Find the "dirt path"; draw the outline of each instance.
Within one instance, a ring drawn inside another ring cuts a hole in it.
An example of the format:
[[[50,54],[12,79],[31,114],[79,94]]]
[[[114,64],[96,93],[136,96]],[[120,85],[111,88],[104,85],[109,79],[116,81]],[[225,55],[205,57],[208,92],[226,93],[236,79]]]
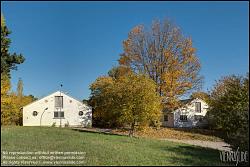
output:
[[[176,142],[188,144],[193,145],[204,147],[215,149],[223,151],[229,151],[231,150],[229,146],[230,146],[230,145],[222,141],[220,142],[209,141],[193,140],[186,140],[170,139],[161,139],[164,140]]]

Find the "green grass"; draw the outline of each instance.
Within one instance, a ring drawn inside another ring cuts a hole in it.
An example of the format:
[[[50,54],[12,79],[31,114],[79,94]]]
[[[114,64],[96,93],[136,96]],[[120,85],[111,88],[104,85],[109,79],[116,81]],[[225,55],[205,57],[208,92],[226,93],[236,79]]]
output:
[[[226,165],[220,162],[219,151],[183,144],[165,141],[161,141],[154,139],[136,138],[132,138],[124,136],[110,135],[100,134],[96,133],[80,132],[65,128],[47,127],[11,127],[6,126],[1,128],[1,150],[6,151],[79,151],[86,152],[85,165]]]

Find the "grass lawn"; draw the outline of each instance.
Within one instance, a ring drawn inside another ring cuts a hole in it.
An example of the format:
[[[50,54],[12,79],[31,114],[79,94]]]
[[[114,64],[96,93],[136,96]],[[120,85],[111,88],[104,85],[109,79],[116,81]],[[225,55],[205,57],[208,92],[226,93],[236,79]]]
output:
[[[65,151],[63,152],[72,151],[81,151],[86,153],[85,165],[226,165],[220,161],[219,151],[189,145],[151,139],[141,138],[132,138],[124,136],[99,134],[97,133],[80,132],[65,128],[47,127],[23,127],[5,126],[1,128],[1,151]]]

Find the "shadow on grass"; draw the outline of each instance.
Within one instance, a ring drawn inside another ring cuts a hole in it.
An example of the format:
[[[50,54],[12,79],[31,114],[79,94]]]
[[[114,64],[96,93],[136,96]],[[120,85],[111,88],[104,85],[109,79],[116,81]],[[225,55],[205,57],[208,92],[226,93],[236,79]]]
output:
[[[181,145],[177,145],[179,146],[161,148],[157,148],[157,149],[161,149],[165,152],[171,152],[174,154],[178,154],[175,156],[169,156],[168,159],[169,162],[174,164],[178,163],[180,165],[193,165],[191,166],[204,165],[208,166],[215,165],[219,165],[226,166],[231,165],[220,160],[220,152],[217,150],[210,149],[208,148],[204,148],[195,146]]]
[[[75,131],[82,132],[95,133],[109,135],[121,136],[125,136],[129,137],[130,136],[126,135],[115,133],[112,132],[112,129],[100,129],[96,130],[92,129],[76,128],[72,128],[70,129]]]

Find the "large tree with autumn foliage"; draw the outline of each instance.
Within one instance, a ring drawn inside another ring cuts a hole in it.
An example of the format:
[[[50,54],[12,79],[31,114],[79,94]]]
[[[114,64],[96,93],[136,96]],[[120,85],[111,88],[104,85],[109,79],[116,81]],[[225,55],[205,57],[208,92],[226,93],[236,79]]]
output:
[[[31,95],[23,95],[22,92],[22,81],[20,78],[19,80],[17,88],[17,92],[12,92],[10,91],[11,85],[8,76],[4,75],[2,79],[1,77],[1,125],[22,125],[22,107],[37,99],[33,96]]]
[[[155,20],[152,24],[151,28],[147,29],[142,25],[136,26],[129,32],[128,37],[123,43],[124,52],[120,55],[119,64],[125,66],[129,67],[136,73],[141,73],[145,74],[155,81],[157,85],[156,91],[163,97],[166,105],[169,109],[173,109],[178,106],[178,98],[190,92],[195,89],[200,89],[202,78],[199,74],[201,65],[195,53],[196,51],[192,43],[192,39],[184,36],[178,27],[168,20],[162,22]]]

